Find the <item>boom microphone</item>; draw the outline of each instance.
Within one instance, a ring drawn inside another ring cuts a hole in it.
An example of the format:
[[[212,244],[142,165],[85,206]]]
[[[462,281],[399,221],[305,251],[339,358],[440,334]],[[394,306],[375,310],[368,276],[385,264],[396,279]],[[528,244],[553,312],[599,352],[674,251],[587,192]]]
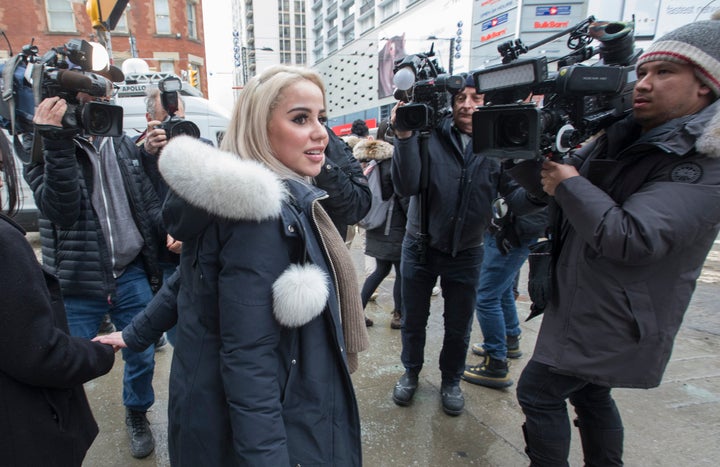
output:
[[[62,88],[72,90],[78,92],[84,92],[94,96],[105,96],[109,95],[113,85],[105,78],[93,73],[78,72],[70,70],[58,70],[56,78]]]

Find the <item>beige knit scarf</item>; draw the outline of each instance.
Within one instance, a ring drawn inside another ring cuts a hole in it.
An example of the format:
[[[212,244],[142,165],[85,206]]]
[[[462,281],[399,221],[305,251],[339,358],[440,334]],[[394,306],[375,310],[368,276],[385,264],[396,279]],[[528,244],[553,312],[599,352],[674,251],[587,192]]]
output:
[[[346,246],[328,215],[316,201],[313,205],[313,218],[319,230],[321,240],[326,250],[329,262],[337,282],[341,318],[349,370],[352,374],[358,367],[358,353],[369,348],[369,339],[366,327],[356,271],[350,254]]]

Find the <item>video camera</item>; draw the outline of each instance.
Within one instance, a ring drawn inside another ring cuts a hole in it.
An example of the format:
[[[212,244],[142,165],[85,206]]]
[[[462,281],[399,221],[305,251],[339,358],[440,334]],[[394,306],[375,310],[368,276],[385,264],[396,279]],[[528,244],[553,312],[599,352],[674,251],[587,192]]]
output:
[[[81,39],[72,39],[65,45],[54,48],[38,59],[36,48],[30,51],[29,61],[32,63],[31,79],[35,103],[39,103],[46,98],[58,96],[67,102],[67,110],[62,119],[62,127],[70,129],[82,129],[86,135],[122,136],[123,111],[122,107],[102,102],[81,103],[77,98],[77,93],[83,92],[95,97],[111,96],[113,91],[113,82],[93,71],[108,69],[108,59],[106,50],[100,44],[95,45]]]
[[[168,115],[161,124],[156,126],[156,128],[164,129],[168,140],[179,135],[187,135],[196,138],[200,138],[200,129],[196,124],[176,115],[179,108],[179,92],[182,88],[182,84],[179,78],[173,76],[169,76],[160,81],[158,84],[160,91],[161,104]]]
[[[465,79],[461,76],[446,74],[434,57],[433,46],[428,53],[409,55],[395,62],[393,81],[397,89],[394,96],[397,100],[411,103],[398,108],[394,125],[396,129],[403,131],[418,130],[428,130],[436,126],[452,110],[451,99],[453,95],[464,88]]]
[[[530,47],[525,47],[520,39],[500,45],[498,49],[503,57],[503,64],[487,68],[473,73],[477,92],[484,94],[484,105],[473,114],[473,151],[487,156],[504,159],[542,159],[547,156],[556,159],[594,134],[629,114],[632,109],[632,92],[637,78],[634,65],[642,51],[634,48],[634,17],[632,22],[598,22],[591,16],[578,25]],[[568,33],[567,47],[576,51],[558,60],[558,72],[549,73],[547,59],[543,57],[515,61],[520,54]],[[543,108],[525,102],[530,95],[544,95]],[[590,66],[578,64],[595,55],[598,51],[601,59],[597,64]],[[587,45],[594,39],[600,41],[599,51]]]

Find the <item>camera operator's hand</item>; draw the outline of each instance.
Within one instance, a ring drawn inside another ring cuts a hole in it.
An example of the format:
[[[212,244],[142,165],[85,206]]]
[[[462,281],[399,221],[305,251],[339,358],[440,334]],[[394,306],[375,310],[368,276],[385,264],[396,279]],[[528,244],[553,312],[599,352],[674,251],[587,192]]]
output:
[[[395,125],[397,109],[405,105],[405,103],[401,101],[398,101],[395,106],[391,109],[390,123],[393,128],[394,132],[396,138],[402,139],[406,139],[412,136],[412,131],[402,131],[397,129]]]
[[[541,182],[544,190],[548,195],[553,196],[558,185],[565,180],[580,175],[574,166],[566,164],[560,164],[548,160],[543,162],[541,173]]]
[[[59,127],[62,127],[62,119],[67,109],[67,102],[57,96],[43,99],[43,101],[37,106],[33,119],[33,122],[37,125],[47,125]]]
[[[166,145],[168,141],[166,133],[164,129],[156,128],[156,126],[161,124],[161,122],[157,120],[153,120],[148,122],[146,137],[144,143],[145,151],[149,154],[158,156],[162,148]]]

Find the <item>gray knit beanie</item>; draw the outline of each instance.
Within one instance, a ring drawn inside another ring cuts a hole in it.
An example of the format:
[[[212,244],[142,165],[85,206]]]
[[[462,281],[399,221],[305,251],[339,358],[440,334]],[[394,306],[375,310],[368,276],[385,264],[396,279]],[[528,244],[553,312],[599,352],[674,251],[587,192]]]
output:
[[[652,44],[638,60],[637,67],[647,62],[660,60],[693,65],[695,69],[695,74],[701,82],[709,87],[713,92],[716,98],[720,96],[720,21],[714,20],[706,20],[685,25],[666,34]]]

